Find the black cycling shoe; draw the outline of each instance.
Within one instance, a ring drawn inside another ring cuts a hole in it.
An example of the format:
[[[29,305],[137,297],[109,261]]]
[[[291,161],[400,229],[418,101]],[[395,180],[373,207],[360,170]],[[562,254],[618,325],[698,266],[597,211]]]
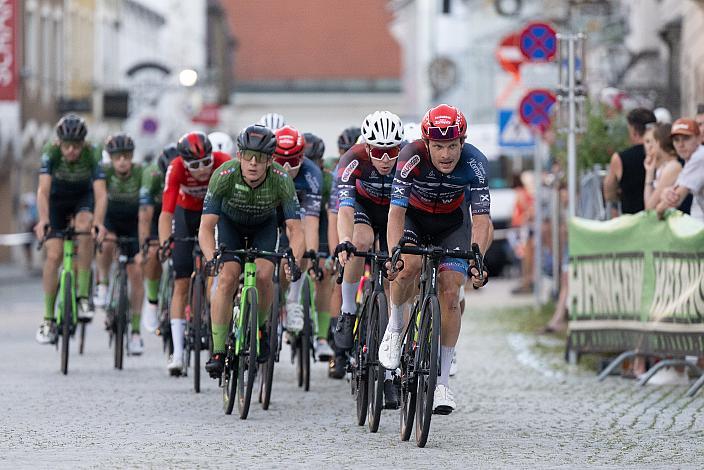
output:
[[[214,353],[205,365],[205,370],[209,373],[210,377],[214,379],[218,379],[222,374],[224,367],[225,357],[225,353]]]
[[[353,334],[356,317],[356,315],[344,313],[339,316],[334,333],[334,340],[337,348],[344,351],[349,350],[353,347]]]
[[[336,354],[334,358],[329,361],[328,374],[329,378],[338,379],[343,379],[346,374],[346,355]]]
[[[269,337],[266,328],[259,329],[260,334],[259,345],[259,353],[257,357],[257,363],[266,363],[268,360],[270,352]]]
[[[397,382],[391,379],[384,380],[384,408],[387,409],[394,409],[394,410],[399,408],[399,394]]]

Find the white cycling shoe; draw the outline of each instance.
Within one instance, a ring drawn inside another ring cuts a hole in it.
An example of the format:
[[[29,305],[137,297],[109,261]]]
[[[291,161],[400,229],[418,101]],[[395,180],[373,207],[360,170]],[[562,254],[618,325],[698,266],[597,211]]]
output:
[[[182,354],[177,355],[173,355],[167,367],[168,372],[173,376],[180,376],[183,368]]]
[[[334,356],[334,352],[326,340],[320,338],[315,341],[315,351],[317,359],[322,362],[330,360]]]
[[[108,285],[98,283],[96,287],[93,299],[93,303],[96,308],[103,308],[106,306],[108,293]]]
[[[456,409],[456,403],[453,395],[449,388],[442,384],[437,384],[434,392],[433,407],[434,414],[447,415]]]
[[[131,335],[128,349],[131,355],[138,356],[142,354],[144,350],[144,346],[143,341],[141,337],[137,332]]]
[[[303,313],[303,309],[300,303],[292,302],[286,303],[286,311],[287,315],[286,324],[286,329],[291,332],[300,332],[303,328],[304,324]]]
[[[396,332],[390,332],[388,325],[379,348],[378,357],[380,363],[387,369],[395,369],[400,365],[400,360],[402,341],[402,332],[394,333]]]
[[[141,320],[143,328],[150,333],[154,333],[159,326],[158,317],[158,304],[153,304],[147,301],[142,311],[142,316]]]

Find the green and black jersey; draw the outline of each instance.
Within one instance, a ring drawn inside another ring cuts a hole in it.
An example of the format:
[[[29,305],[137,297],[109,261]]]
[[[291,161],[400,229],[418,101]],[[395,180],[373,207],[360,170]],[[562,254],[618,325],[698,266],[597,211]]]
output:
[[[100,163],[100,153],[98,148],[88,144],[85,145],[76,161],[70,162],[63,157],[59,144],[48,144],[42,151],[40,174],[50,175],[52,179],[50,197],[58,196],[75,197],[79,195],[92,192],[92,183],[96,180],[106,178]]]
[[[133,219],[136,224],[140,202],[140,190],[142,185],[143,171],[143,167],[138,164],[133,164],[130,173],[126,176],[122,176],[117,174],[112,165],[106,166],[105,171],[106,183],[108,198],[108,206],[107,213],[109,218],[113,220]]]

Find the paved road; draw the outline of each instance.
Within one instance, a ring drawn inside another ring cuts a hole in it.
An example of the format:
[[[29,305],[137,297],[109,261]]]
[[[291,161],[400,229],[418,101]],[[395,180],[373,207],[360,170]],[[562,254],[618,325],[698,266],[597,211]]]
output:
[[[38,280],[0,269],[1,324],[0,353],[0,467],[78,468],[89,467],[217,468],[238,465],[271,468],[291,467],[350,468],[387,466],[426,468],[567,467],[655,467],[702,468],[704,464],[704,392],[692,399],[684,398],[684,386],[650,386],[638,389],[634,383],[616,377],[599,384],[593,374],[565,366],[553,341],[536,339],[533,335],[513,331],[511,318],[491,310],[507,302],[508,284],[495,281],[491,289],[479,295],[486,310],[465,316],[459,347],[460,373],[451,381],[460,409],[447,417],[433,417],[430,440],[424,450],[398,440],[398,412],[384,412],[380,432],[374,436],[354,424],[354,408],[347,383],[328,380],[323,364],[315,366],[311,392],[305,394],[294,385],[294,368],[286,362],[277,369],[272,407],[266,412],[255,406],[246,421],[222,414],[219,388],[209,380],[200,396],[192,393],[191,380],[168,378],[157,338],[148,338],[146,355],[127,359],[124,371],[113,371],[105,333],[94,325],[89,332],[86,355],[72,355],[69,376],[59,375],[59,355],[53,348],[34,344],[33,335],[41,315],[42,300]]]

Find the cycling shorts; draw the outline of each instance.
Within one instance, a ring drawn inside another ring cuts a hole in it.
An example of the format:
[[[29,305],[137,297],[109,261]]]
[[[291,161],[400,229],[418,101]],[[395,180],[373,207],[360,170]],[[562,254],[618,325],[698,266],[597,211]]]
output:
[[[107,214],[104,223],[106,230],[114,234],[118,237],[133,237],[136,239],[129,243],[125,243],[120,245],[121,254],[128,256],[128,262],[131,262],[135,256],[139,252],[138,229],[138,220],[123,217],[119,218],[115,217],[114,214]]]
[[[403,236],[406,242],[419,246],[429,244],[451,250],[469,251],[471,243],[471,220],[468,214],[467,206],[464,202],[460,207],[451,213],[445,214],[432,214],[420,211],[409,207],[406,213]],[[469,268],[467,260],[447,257],[440,261],[440,272],[451,270],[467,276]]]
[[[277,233],[278,229],[277,219],[274,215],[260,224],[248,226],[236,223],[226,216],[220,216],[218,223],[218,246],[224,245],[227,250],[235,250],[247,248],[255,248],[266,251],[276,251]],[[242,260],[237,256],[233,254],[225,254],[220,258],[224,262],[236,262],[242,265]],[[263,258],[270,261],[275,264],[275,260],[271,258]]]
[[[379,240],[380,251],[388,253],[387,236],[387,228],[389,205],[379,205],[369,201],[360,202],[359,197],[355,202],[354,224],[364,224],[370,226]]]
[[[330,253],[330,250],[328,242],[328,218],[327,211],[321,211],[319,221],[319,252]]]
[[[63,232],[69,225],[72,218],[80,212],[84,211],[92,213],[94,204],[93,190],[82,193],[62,195],[51,195],[49,201],[49,221],[50,229],[49,238],[63,238]]]
[[[182,238],[196,237],[200,223],[201,211],[188,210],[177,205],[174,212],[173,233],[175,239]],[[191,276],[194,268],[193,252],[194,242],[179,241],[175,240],[173,245],[172,258],[174,271],[176,279],[186,278]]]
[[[154,210],[150,226],[150,232],[148,240],[159,240],[158,231],[158,223],[161,212],[161,205],[159,204],[154,206]]]

